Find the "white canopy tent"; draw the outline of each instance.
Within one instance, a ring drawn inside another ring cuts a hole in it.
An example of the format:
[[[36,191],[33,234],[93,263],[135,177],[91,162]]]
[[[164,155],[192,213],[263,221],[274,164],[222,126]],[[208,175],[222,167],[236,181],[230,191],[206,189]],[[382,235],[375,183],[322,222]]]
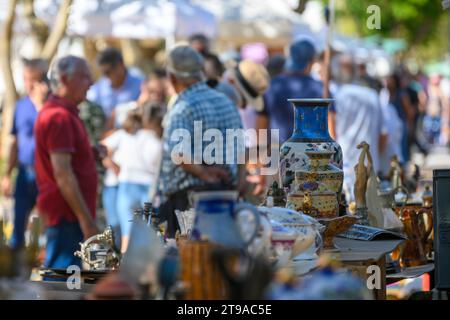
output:
[[[93,36],[102,36],[120,38],[142,39],[169,38],[184,38],[194,33],[201,32],[211,37],[216,36],[216,20],[214,15],[201,7],[182,0],[96,0],[92,1],[80,0],[74,0],[67,30],[68,35]],[[56,14],[58,0],[38,0],[35,5],[36,14],[50,23]]]
[[[58,51],[58,55],[67,53],[83,55],[83,43],[76,37],[103,37],[137,39],[164,39],[169,47],[178,39],[183,39],[195,33],[202,33],[212,38],[216,36],[218,27],[214,14],[198,5],[193,4],[188,0],[73,0],[66,33],[71,38],[62,39]],[[23,5],[19,2],[16,8],[16,14],[14,26],[13,49],[13,66],[15,82],[20,91],[22,87],[21,66],[20,57],[33,57],[34,40],[30,36],[30,25],[23,13]],[[35,0],[34,7],[36,15],[48,23],[50,27],[54,24],[61,0]],[[0,0],[0,26],[4,21],[9,3],[5,0]],[[3,77],[0,77],[0,93],[4,91]]]
[[[312,34],[311,28],[304,20],[301,15],[293,11],[292,8],[296,1],[284,0],[271,1],[251,0],[192,0],[192,3],[199,5],[212,12],[217,17],[219,29],[217,39],[219,46],[241,45],[250,42],[263,42],[270,46],[283,47],[291,42],[292,38],[296,35],[301,34]]]
[[[67,31],[67,35],[90,36],[101,36],[121,38],[142,39],[169,38],[167,37],[184,38],[192,34],[201,32],[210,37],[215,37],[217,33],[217,26],[216,17],[212,13],[198,5],[193,4],[188,0],[73,0]],[[54,23],[60,0],[39,0],[34,2],[35,12],[38,17],[49,23],[50,27]],[[29,31],[29,24],[23,16],[23,8],[20,2],[17,6],[14,31],[25,36]],[[9,1],[0,0],[0,24],[4,21]]]

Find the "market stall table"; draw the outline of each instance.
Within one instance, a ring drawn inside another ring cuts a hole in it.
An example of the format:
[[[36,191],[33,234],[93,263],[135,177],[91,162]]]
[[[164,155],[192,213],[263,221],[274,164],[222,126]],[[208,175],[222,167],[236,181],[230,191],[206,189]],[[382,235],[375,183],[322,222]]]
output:
[[[42,299],[49,300],[80,300],[84,299],[87,294],[94,288],[94,284],[80,283],[80,288],[69,289],[67,283],[64,281],[32,281],[34,285],[38,286],[43,292],[43,296],[36,296],[35,299],[38,300]]]
[[[378,266],[380,271],[380,285],[379,289],[374,289],[374,298],[378,300],[382,300],[386,299],[386,254],[388,254],[395,250],[404,240],[381,240],[365,241],[349,239],[345,238],[335,237],[334,240],[335,245],[341,250],[337,252],[329,252],[333,257],[342,263],[344,267],[356,273],[364,279],[367,279],[374,274],[374,271],[367,270],[369,266],[374,265]]]
[[[405,279],[410,279],[419,277],[427,273],[430,273],[434,271],[434,263],[429,263],[424,265],[404,268],[401,272],[390,274],[387,275],[387,284],[391,284]]]

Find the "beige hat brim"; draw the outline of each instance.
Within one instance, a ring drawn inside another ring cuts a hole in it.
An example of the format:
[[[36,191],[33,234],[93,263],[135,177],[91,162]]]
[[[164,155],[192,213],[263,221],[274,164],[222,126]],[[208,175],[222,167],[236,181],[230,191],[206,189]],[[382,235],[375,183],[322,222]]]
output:
[[[263,111],[264,107],[264,100],[262,96],[260,95],[255,98],[250,95],[242,85],[238,79],[236,75],[236,71],[232,69],[232,77],[235,85],[238,87],[239,91],[244,97],[247,103],[247,106],[251,106],[252,107],[257,111],[259,112]]]

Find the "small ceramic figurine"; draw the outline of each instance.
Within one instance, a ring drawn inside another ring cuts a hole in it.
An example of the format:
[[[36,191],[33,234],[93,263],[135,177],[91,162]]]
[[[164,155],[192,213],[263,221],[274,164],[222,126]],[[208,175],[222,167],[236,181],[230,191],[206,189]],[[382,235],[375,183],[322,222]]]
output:
[[[395,190],[401,187],[402,185],[402,170],[397,156],[395,154],[391,159],[391,167],[389,173],[389,178],[391,182],[392,188]]]
[[[423,206],[428,208],[431,207],[432,207],[433,199],[433,193],[431,189],[430,185],[426,185],[425,188],[425,190],[422,195],[423,205]]]
[[[366,202],[366,198],[367,182],[369,178],[372,167],[372,160],[371,156],[369,152],[369,145],[365,142],[361,142],[357,147],[358,149],[362,149],[357,165],[354,167],[356,179],[355,182],[354,189],[356,204],[357,209],[362,208],[367,208]],[[365,164],[365,159],[367,156],[368,164],[366,168]]]
[[[283,188],[280,188],[278,182],[274,181],[267,193],[267,196],[264,204],[268,206],[267,199],[272,196],[273,202],[273,206],[285,207],[286,203],[286,196]]]

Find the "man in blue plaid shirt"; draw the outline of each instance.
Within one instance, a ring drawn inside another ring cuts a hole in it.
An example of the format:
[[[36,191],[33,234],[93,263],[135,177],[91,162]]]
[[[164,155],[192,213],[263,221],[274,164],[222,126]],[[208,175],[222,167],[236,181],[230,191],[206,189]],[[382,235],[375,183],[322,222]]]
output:
[[[238,153],[244,152],[243,140],[233,139],[232,143],[227,143],[227,136],[230,132],[238,132],[242,127],[241,119],[236,106],[223,94],[213,89],[209,88],[203,80],[203,58],[192,47],[181,45],[176,47],[168,54],[168,64],[167,69],[170,80],[178,96],[165,121],[165,130],[163,140],[163,155],[157,189],[162,201],[159,212],[161,217],[168,220],[168,236],[173,237],[178,227],[174,210],[187,210],[189,206],[188,196],[189,192],[201,189],[210,189],[218,185],[225,188],[240,189],[243,184],[244,176],[243,164],[238,164]],[[212,153],[213,157],[204,157],[204,153],[208,146],[217,139],[205,136],[206,129],[215,136],[220,135],[223,145]]]

